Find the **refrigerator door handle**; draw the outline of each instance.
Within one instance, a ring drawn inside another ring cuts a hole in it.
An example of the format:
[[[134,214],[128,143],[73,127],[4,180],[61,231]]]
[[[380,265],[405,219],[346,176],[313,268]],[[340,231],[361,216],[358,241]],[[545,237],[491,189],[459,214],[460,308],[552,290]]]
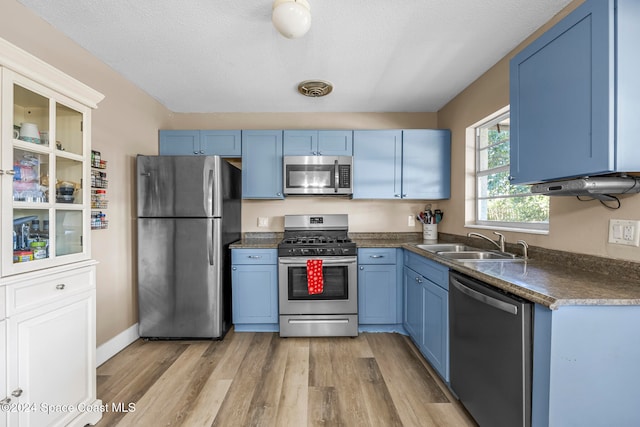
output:
[[[208,228],[207,233],[209,237],[207,241],[207,248],[209,264],[213,266],[214,264],[214,246],[215,232],[215,228],[213,222],[213,220],[209,220],[207,228]]]
[[[214,170],[210,169],[209,172],[208,178],[207,207],[208,216],[213,216],[213,214],[214,208],[213,210],[214,196],[213,192],[214,186]]]

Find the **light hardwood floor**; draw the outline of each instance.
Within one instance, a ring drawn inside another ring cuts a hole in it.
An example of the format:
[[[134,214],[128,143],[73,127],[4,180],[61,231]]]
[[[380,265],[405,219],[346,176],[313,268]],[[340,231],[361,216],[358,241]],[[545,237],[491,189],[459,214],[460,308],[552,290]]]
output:
[[[276,333],[235,333],[232,329],[222,341],[150,341],[138,340],[98,368],[98,396],[108,408],[98,426],[296,426],[453,426],[476,426],[427,364],[407,337],[397,334],[362,334],[356,338],[280,338]],[[123,408],[135,409],[126,413]]]

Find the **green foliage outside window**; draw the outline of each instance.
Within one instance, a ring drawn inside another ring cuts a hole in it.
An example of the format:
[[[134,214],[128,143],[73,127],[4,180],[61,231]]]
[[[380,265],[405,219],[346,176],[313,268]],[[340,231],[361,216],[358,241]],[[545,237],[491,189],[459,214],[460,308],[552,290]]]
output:
[[[509,184],[509,126],[508,116],[500,121],[489,126],[479,128],[479,136],[477,151],[478,159],[477,182],[478,220],[483,221],[524,223],[548,223],[549,215],[549,204],[548,197],[541,195],[531,195],[529,186],[513,185]]]

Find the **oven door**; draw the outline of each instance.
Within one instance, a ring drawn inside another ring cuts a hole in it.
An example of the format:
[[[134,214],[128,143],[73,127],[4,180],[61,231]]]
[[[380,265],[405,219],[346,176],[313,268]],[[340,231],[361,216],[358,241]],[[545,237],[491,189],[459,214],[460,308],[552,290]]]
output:
[[[357,314],[357,256],[347,257],[279,257],[279,314]],[[310,295],[308,291],[307,272],[306,264],[308,259],[323,260],[323,293]]]

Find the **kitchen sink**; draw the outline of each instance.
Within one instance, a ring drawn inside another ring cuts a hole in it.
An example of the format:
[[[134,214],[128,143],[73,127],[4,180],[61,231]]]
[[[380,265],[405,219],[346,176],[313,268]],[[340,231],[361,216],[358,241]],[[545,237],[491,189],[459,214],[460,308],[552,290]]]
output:
[[[443,257],[454,260],[465,261],[523,261],[523,258],[519,257],[516,255],[508,253],[490,251],[472,250],[470,251],[440,251],[436,253]]]
[[[464,252],[473,251],[479,251],[479,249],[461,244],[455,244],[453,243],[449,244],[444,243],[440,244],[418,244],[417,247],[421,249],[436,253],[441,252],[457,252],[466,251]]]

